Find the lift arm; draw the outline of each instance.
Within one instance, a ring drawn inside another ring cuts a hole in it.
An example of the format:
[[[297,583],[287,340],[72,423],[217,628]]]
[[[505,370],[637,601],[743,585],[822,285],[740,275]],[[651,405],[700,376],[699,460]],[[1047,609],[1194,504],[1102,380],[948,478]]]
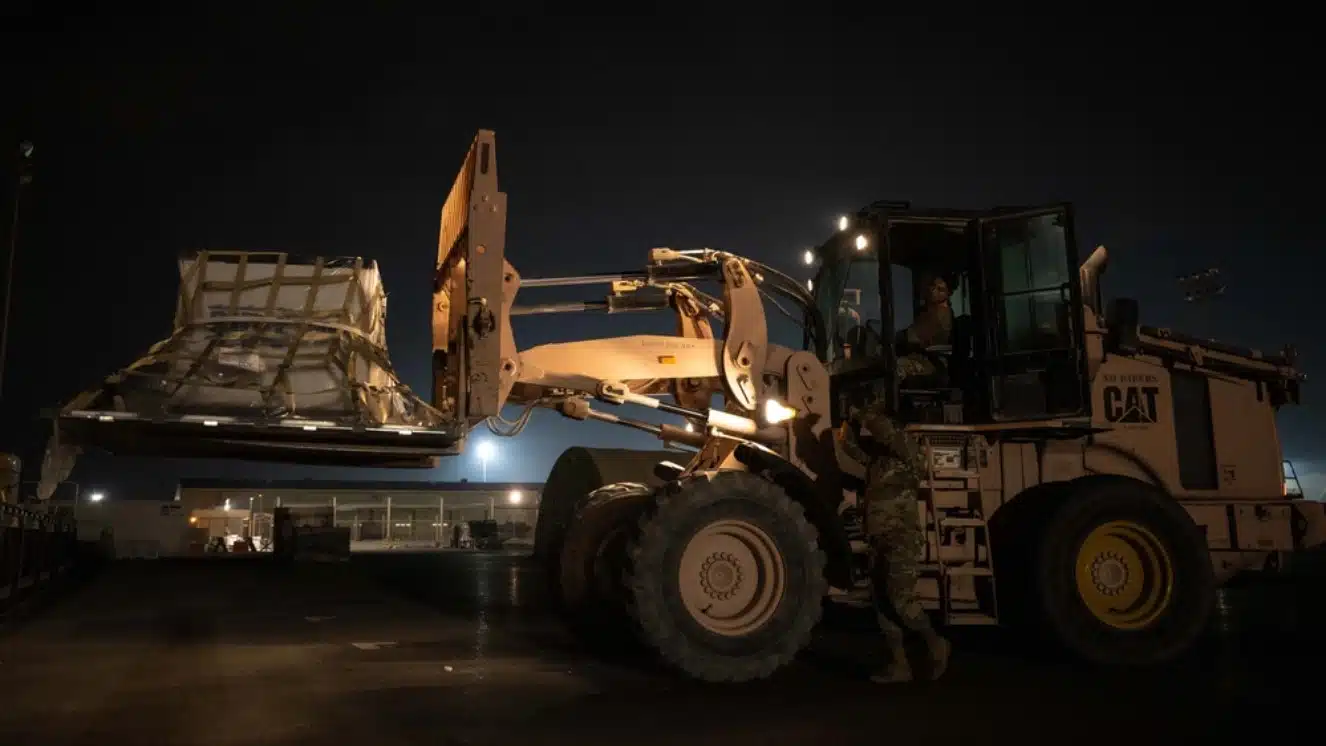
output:
[[[770,290],[792,299],[815,320],[813,301],[798,282],[766,266],[723,251],[654,249],[644,270],[615,274],[524,280],[503,256],[506,196],[497,189],[494,133],[482,130],[476,137],[443,209],[434,287],[433,330],[433,406],[472,426],[499,414],[506,403],[527,403],[558,407],[569,399],[589,396],[609,403],[631,403],[663,409],[654,395],[671,393],[676,414],[752,439],[773,436],[751,416],[762,404],[764,370],[769,350],[763,294]],[[677,316],[677,336],[642,335],[551,344],[517,353],[509,317],[545,313],[670,310]],[[520,288],[558,287],[609,284],[613,291],[605,300],[516,307],[513,299]],[[707,280],[722,284],[721,299],[703,293],[690,283]],[[729,407],[723,410],[709,408],[712,395],[721,391]],[[714,338],[711,320],[720,319],[726,331],[721,339]]]

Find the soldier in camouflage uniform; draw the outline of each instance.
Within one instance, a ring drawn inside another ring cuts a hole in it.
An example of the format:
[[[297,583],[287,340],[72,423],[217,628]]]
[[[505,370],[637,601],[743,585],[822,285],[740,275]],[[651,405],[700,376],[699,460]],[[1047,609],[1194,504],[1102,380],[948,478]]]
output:
[[[930,676],[937,679],[946,669],[951,645],[936,633],[922,607],[916,590],[925,538],[919,519],[918,504],[921,476],[924,472],[924,463],[916,448],[899,423],[889,416],[881,399],[860,410],[855,411],[844,429],[843,443],[850,456],[868,466],[861,511],[870,548],[870,572],[872,599],[879,624],[888,644],[891,658],[886,668],[870,678],[877,683],[907,682],[913,678],[905,648],[905,632],[910,631],[922,638],[930,658]]]
[[[897,378],[900,382],[908,378],[934,376],[937,372],[934,363],[921,352],[928,347],[950,345],[953,322],[953,313],[949,302],[951,294],[947,281],[940,275],[930,275],[923,279],[925,286],[925,304],[905,333],[906,347],[918,351],[899,357],[896,364]]]

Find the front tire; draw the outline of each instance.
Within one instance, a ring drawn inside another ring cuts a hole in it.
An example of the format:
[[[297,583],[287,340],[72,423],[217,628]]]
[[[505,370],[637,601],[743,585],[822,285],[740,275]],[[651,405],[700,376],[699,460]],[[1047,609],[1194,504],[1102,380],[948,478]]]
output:
[[[692,677],[711,682],[738,682],[766,677],[792,660],[807,645],[822,612],[822,601],[827,592],[824,553],[819,549],[816,531],[806,520],[802,508],[776,484],[748,472],[728,471],[686,478],[663,488],[643,520],[631,550],[628,582],[641,639],[671,665]]]
[[[639,520],[653,501],[653,490],[643,484],[609,485],[594,492],[577,512],[566,533],[557,567],[560,610],[571,629],[582,642],[594,647],[611,646],[631,639],[633,624],[629,611],[630,598],[624,579],[630,542],[638,529]]]
[[[1086,482],[1070,490],[1066,500],[1054,510],[1043,527],[1037,566],[1037,587],[1043,619],[1050,632],[1072,653],[1097,664],[1134,666],[1156,664],[1173,659],[1191,649],[1203,635],[1215,606],[1216,586],[1205,539],[1186,511],[1163,491],[1137,480],[1108,478]]]

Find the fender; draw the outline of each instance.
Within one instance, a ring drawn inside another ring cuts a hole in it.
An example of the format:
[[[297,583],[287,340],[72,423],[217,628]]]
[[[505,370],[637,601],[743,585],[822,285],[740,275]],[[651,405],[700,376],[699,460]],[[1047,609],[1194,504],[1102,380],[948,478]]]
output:
[[[606,485],[581,498],[577,505],[577,511],[596,506],[627,496],[652,495],[657,489],[644,483],[632,482],[623,482]]]
[[[1084,458],[1092,450],[1106,452],[1121,459],[1137,468],[1149,480],[1150,485],[1167,493],[1173,495],[1156,469],[1134,452],[1111,443],[1102,443],[1093,440],[1084,451]],[[1143,480],[1112,473],[1091,471],[1088,475],[1077,479],[1084,479],[1095,477],[1110,477],[1131,478],[1137,481],[1147,483]]]

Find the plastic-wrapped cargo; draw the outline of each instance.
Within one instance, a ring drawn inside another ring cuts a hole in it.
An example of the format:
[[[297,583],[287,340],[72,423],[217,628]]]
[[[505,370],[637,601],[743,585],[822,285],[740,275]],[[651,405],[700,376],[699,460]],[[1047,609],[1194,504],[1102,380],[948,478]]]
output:
[[[462,432],[456,424],[413,393],[393,372],[386,349],[386,296],[376,263],[354,258],[296,260],[282,252],[200,252],[179,262],[180,284],[172,335],[154,345],[144,356],[62,407],[45,469],[58,474],[76,447],[97,446],[113,451],[178,456],[217,456],[320,463],[386,466],[432,466],[435,456],[453,452]]]
[[[173,334],[108,383],[107,393],[122,399],[126,409],[151,417],[179,412],[268,418],[295,417],[335,421],[347,425],[406,425],[429,427],[441,424],[441,415],[409,392],[392,371],[386,352],[386,299],[377,265],[358,259],[316,259],[308,263],[292,263],[285,254],[203,253],[180,262],[181,283]]]

